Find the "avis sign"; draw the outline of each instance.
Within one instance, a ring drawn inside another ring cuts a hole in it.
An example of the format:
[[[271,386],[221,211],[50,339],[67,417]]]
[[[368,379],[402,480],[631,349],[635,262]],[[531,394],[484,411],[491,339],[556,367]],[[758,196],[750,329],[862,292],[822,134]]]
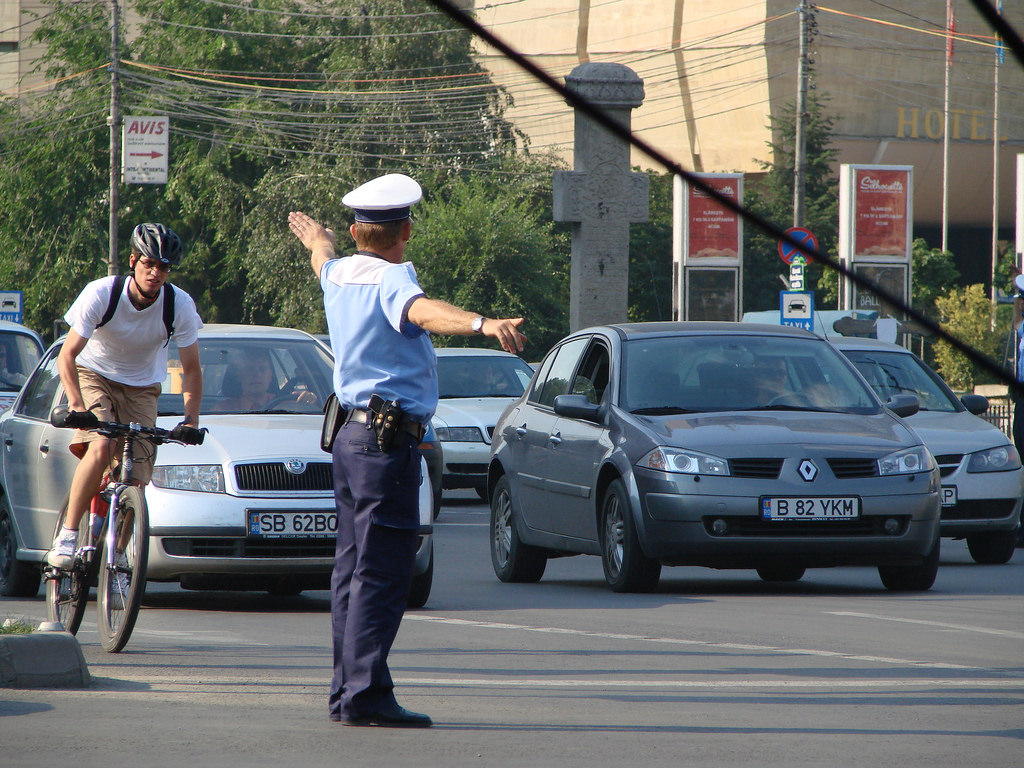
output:
[[[122,178],[124,183],[133,184],[166,184],[168,172],[169,120],[168,116],[134,116],[124,118],[122,138]]]

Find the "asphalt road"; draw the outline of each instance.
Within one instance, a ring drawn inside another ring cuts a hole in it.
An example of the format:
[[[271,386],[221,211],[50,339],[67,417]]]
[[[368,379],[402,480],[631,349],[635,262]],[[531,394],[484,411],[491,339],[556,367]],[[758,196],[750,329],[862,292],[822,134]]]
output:
[[[962,543],[946,540],[937,585],[926,594],[887,593],[872,569],[813,570],[795,585],[765,585],[752,571],[722,572],[693,568],[667,569],[655,595],[618,595],[606,590],[597,558],[552,560],[541,584],[501,585],[490,570],[486,508],[469,493],[448,501],[437,523],[435,586],[426,609],[408,613],[390,660],[401,703],[435,718],[429,732],[346,728],[328,722],[326,704],[331,662],[327,592],[312,592],[290,599],[259,593],[198,593],[152,584],[132,639],[122,654],[105,654],[98,642],[93,607],[78,635],[94,682],[88,690],[0,690],[0,766],[378,766],[541,766],[602,768],[606,766],[1016,766],[1024,753],[1024,549],[1005,566],[976,566]],[[36,599],[3,601],[0,616],[46,617],[42,593]]]

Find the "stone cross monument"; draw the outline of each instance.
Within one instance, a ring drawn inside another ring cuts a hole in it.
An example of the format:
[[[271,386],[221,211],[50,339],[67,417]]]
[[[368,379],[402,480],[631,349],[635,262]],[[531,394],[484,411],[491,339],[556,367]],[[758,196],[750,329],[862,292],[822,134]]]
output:
[[[555,171],[553,182],[555,221],[573,222],[571,255],[569,330],[627,320],[629,249],[629,223],[648,221],[649,201],[649,180],[646,174],[629,171],[630,145],[577,109],[575,117],[574,171]],[[605,112],[626,129],[630,127],[631,111],[642,103],[644,96],[643,80],[627,66],[611,63],[586,63],[576,67],[566,79],[566,86]]]

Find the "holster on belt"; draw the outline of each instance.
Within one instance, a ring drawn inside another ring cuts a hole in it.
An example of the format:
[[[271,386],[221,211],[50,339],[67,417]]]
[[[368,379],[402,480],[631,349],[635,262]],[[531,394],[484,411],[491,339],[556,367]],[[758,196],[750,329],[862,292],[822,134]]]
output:
[[[334,441],[338,432],[344,421],[346,413],[341,407],[336,395],[332,392],[326,401],[324,407],[324,416],[320,444],[323,451],[331,453]]]
[[[393,400],[389,401],[375,393],[370,397],[369,408],[372,414],[372,420],[367,423],[368,428],[373,428],[379,449],[383,452],[389,451],[399,430],[403,425],[405,414],[398,402]]]

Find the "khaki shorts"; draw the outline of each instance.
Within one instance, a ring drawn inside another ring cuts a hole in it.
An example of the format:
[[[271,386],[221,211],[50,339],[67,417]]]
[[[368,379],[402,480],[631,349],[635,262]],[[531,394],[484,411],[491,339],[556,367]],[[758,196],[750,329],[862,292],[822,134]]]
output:
[[[116,421],[122,423],[136,422],[146,426],[154,426],[158,410],[158,398],[162,389],[160,384],[139,387],[114,382],[89,369],[78,366],[77,368],[83,400],[87,408],[93,411],[101,421]],[[157,447],[147,440],[134,440],[132,481],[140,486],[150,482]],[[76,430],[70,446],[71,452],[80,457],[84,455],[87,443],[110,439],[93,431]],[[112,469],[119,464],[123,443],[119,441],[111,465]]]

